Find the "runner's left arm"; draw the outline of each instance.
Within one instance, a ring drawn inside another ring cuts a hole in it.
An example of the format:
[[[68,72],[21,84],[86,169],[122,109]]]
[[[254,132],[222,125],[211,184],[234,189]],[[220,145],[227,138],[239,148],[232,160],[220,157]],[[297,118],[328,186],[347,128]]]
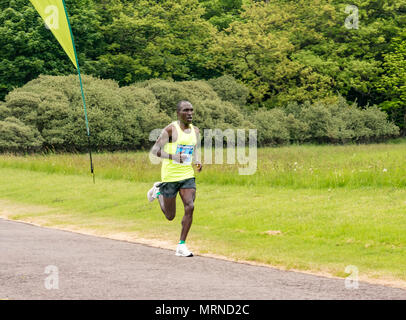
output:
[[[201,156],[200,151],[200,132],[198,128],[197,127],[193,127],[195,128],[196,136],[196,144],[194,148],[193,155],[193,163],[196,165],[199,172],[202,170]]]

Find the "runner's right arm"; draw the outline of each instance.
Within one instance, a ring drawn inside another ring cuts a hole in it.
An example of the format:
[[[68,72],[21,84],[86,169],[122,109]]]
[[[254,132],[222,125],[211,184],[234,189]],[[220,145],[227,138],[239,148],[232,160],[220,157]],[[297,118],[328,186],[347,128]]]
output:
[[[173,155],[168,153],[164,151],[164,147],[169,141],[169,140],[172,136],[172,131],[173,127],[174,126],[170,125],[165,128],[164,129],[161,134],[158,138],[151,150],[152,154],[156,156],[161,158],[174,160],[180,163],[182,163],[187,157],[186,155],[182,154],[183,153]]]

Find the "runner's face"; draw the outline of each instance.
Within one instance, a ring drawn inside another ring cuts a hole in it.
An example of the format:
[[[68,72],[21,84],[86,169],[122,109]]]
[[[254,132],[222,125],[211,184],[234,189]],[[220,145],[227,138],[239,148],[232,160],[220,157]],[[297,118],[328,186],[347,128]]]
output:
[[[194,110],[192,105],[190,104],[183,104],[179,112],[178,113],[178,117],[183,123],[188,125],[192,123]]]

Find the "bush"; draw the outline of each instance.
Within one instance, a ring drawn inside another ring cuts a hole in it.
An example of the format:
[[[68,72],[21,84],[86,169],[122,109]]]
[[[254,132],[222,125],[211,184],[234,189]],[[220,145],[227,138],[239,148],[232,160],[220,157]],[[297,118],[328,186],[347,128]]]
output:
[[[373,106],[362,110],[364,118],[365,127],[372,131],[372,137],[376,140],[380,140],[392,137],[399,135],[400,129],[395,124],[388,121],[387,118],[387,114],[379,109],[375,106]]]
[[[381,141],[390,137],[398,136],[399,132],[399,128],[387,120],[387,115],[374,106],[363,110],[358,108],[355,104],[349,105],[342,97],[335,102],[331,104],[317,103],[311,105],[307,103],[302,108],[299,114],[299,119],[305,123],[308,128],[305,134],[305,141],[323,143],[344,143],[352,141],[355,142],[366,142]]]
[[[124,109],[122,117],[123,121],[123,143],[131,147],[131,143],[135,143],[138,148],[144,148],[151,145],[152,141],[149,141],[149,135],[152,130],[165,127],[171,120],[171,119],[166,113],[161,111],[159,107],[159,102],[151,91],[147,89],[134,86],[127,87],[121,87],[120,92],[124,100]]]
[[[131,150],[143,147],[148,141],[149,133],[152,129],[163,125],[163,121],[167,122],[169,118],[159,110],[157,101],[149,90],[133,87],[119,88],[117,82],[110,80],[102,80],[84,76],[83,79],[91,137],[92,147],[97,150]],[[37,128],[44,140],[44,148],[69,151],[86,151],[88,145],[82,100],[77,78],[73,76],[62,77],[43,76],[30,82],[25,86],[10,93],[6,100],[6,108],[24,122]]]
[[[203,81],[192,81],[176,82],[172,81],[155,79],[156,80],[150,80],[137,84],[137,87],[148,89],[152,92],[158,102],[159,108],[175,121],[176,117],[176,105],[181,100],[187,100],[191,102],[194,107],[195,113],[195,117],[194,124],[201,129],[210,129],[243,128],[244,117],[239,108],[231,102],[221,100],[217,94],[207,82]]]
[[[308,132],[310,131],[309,126],[308,124],[300,120],[300,118],[296,118],[293,113],[288,113],[286,117],[286,127],[289,133],[289,138],[291,142],[296,143],[302,143],[308,139],[309,139]]]
[[[335,110],[335,114],[340,117],[345,125],[340,141],[340,142],[344,143],[352,141],[355,142],[368,142],[373,133],[373,131],[365,126],[365,118],[362,110],[358,108],[355,104],[349,105],[345,102],[340,101]]]
[[[289,141],[290,137],[288,128],[287,127],[287,117],[285,112],[280,109],[276,108],[269,110],[264,110],[262,109],[257,111],[252,118],[252,122],[257,126],[258,134],[258,143],[261,145],[270,145],[283,144]]]
[[[2,101],[1,103],[0,101],[0,120],[3,120],[8,117],[11,116],[10,108],[9,110]]]
[[[150,90],[154,95],[158,103],[160,109],[173,119],[176,119],[176,107],[179,101],[184,100],[190,101],[194,106],[205,100],[214,100],[220,103],[220,99],[214,90],[205,81],[192,81],[176,82],[168,80],[155,79],[153,80],[148,80],[137,84],[137,86]]]
[[[334,120],[329,109],[324,105],[320,103],[311,104],[309,103],[305,103],[302,109],[300,114],[300,118],[308,127],[308,131],[306,132],[305,141],[313,141],[319,143],[323,143],[330,142],[330,138],[335,138],[336,131],[334,127],[337,123]]]
[[[301,143],[305,142],[318,143],[333,143],[366,142],[380,141],[392,137],[396,137],[399,133],[399,128],[387,120],[387,115],[376,107],[372,107],[365,109],[358,108],[355,104],[350,105],[341,97],[328,101],[324,100],[313,104],[309,103],[300,104],[296,103],[289,104],[283,109],[277,108],[269,110],[258,110],[251,118],[253,124],[258,130],[258,141],[260,145],[270,145],[283,144],[289,141],[293,143]]]
[[[242,106],[246,104],[249,93],[249,90],[244,85],[237,82],[234,77],[229,75],[225,75],[208,81],[209,83],[221,99],[225,101],[229,101],[237,105]]]
[[[221,100],[209,84],[203,81],[194,81],[176,82],[164,80],[152,80],[125,87],[120,88],[115,81],[98,79],[84,75],[83,80],[91,137],[92,149],[112,151],[119,150],[131,150],[150,147],[149,134],[154,129],[160,129],[176,119],[176,104],[181,100],[189,100],[194,104],[196,111],[196,125],[202,129],[207,128],[234,128],[242,125],[244,119],[238,108],[229,102]],[[16,89],[7,96],[5,104],[0,106],[0,115],[4,118],[13,113],[22,123],[36,129],[43,139],[43,148],[64,151],[86,151],[88,146],[82,99],[77,76],[42,76],[28,83],[24,87]]]
[[[37,126],[38,107],[40,103],[40,97],[37,93],[31,92],[27,92],[17,89],[8,94],[6,97],[6,102],[5,107],[9,110],[9,114],[11,114],[23,122],[28,125]]]
[[[0,151],[3,152],[7,151],[16,152],[26,151],[27,152],[39,150],[42,146],[43,140],[38,131],[34,128],[28,126],[19,120],[13,117],[7,117],[4,121],[0,121]]]
[[[186,92],[178,85],[175,82],[167,80],[154,79],[139,83],[134,86],[136,86],[149,90],[153,93],[154,99],[158,101],[158,105],[159,109],[167,114],[170,118],[175,118],[176,114],[176,104],[181,100],[192,100],[186,94]]]
[[[265,109],[256,110],[248,115],[248,109],[244,109],[230,101],[223,101],[207,81],[192,81],[178,82],[155,79],[120,88],[115,81],[98,79],[85,75],[83,79],[91,137],[92,149],[100,151],[131,150],[149,148],[153,142],[148,140],[150,132],[155,129],[161,129],[176,118],[176,105],[181,100],[188,100],[194,105],[195,113],[194,124],[201,129],[257,129],[259,146],[284,144],[290,142],[340,143],[381,141],[399,135],[399,128],[388,121],[385,113],[376,107],[360,109],[354,104],[350,105],[342,98],[338,98],[300,105],[296,103],[288,104],[285,108]],[[11,92],[0,105],[0,151],[54,150],[59,151],[87,151],[88,144],[81,93],[77,77],[73,76],[42,76]],[[242,95],[230,99],[241,102]],[[223,98],[227,98],[227,91],[223,91]]]
[[[195,125],[202,129],[213,129],[217,128],[222,130],[228,128],[242,128],[244,118],[240,111],[231,103],[219,100],[205,100],[199,102],[195,104]]]

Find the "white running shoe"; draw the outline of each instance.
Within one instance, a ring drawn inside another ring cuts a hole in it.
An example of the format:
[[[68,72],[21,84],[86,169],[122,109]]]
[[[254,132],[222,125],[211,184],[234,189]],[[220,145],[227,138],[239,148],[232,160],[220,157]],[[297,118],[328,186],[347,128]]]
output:
[[[193,256],[193,253],[189,251],[186,245],[187,244],[178,244],[176,250],[176,256],[191,257]]]
[[[153,186],[147,193],[147,197],[149,201],[150,202],[151,202],[157,198],[158,198],[159,187],[158,189],[157,185],[161,183],[159,182],[155,182]]]

